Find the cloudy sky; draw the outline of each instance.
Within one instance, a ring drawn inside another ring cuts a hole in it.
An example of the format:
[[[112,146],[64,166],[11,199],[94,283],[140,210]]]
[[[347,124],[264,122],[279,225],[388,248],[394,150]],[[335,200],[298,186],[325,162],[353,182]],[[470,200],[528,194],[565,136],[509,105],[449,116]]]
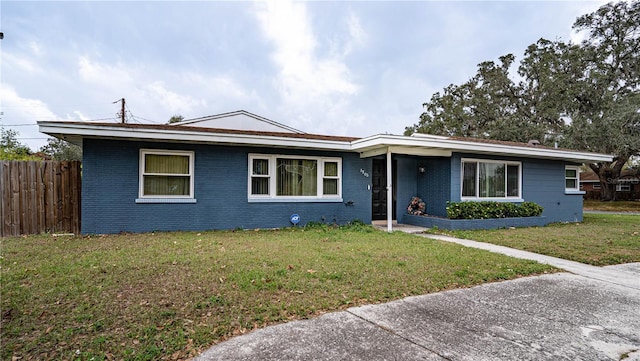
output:
[[[366,136],[381,133],[401,134],[405,127],[417,122],[424,102],[447,85],[464,82],[474,75],[478,63],[512,53],[520,60],[525,48],[540,38],[569,40],[577,36],[570,29],[577,16],[595,11],[604,1],[345,1],[292,2],[281,0],[271,2],[209,1],[86,1],[4,1],[0,2],[1,59],[0,126],[18,131],[20,140],[35,150],[46,143],[46,136],[37,131],[36,121],[48,120],[116,121],[120,105],[113,102],[125,97],[129,122],[162,124],[175,114],[188,119],[242,109],[311,133],[356,136]]]

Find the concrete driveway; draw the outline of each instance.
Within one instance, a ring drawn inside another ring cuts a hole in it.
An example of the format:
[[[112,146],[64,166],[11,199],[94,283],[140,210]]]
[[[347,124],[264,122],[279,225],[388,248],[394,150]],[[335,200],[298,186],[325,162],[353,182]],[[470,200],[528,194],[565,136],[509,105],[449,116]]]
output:
[[[640,263],[599,268],[547,257],[544,263],[553,264],[557,261],[573,272],[530,277],[427,295],[412,297],[389,303],[351,308],[345,311],[327,314],[312,320],[297,321],[265,328],[213,346],[196,360],[628,360],[640,360]],[[523,258],[536,256],[525,251]]]

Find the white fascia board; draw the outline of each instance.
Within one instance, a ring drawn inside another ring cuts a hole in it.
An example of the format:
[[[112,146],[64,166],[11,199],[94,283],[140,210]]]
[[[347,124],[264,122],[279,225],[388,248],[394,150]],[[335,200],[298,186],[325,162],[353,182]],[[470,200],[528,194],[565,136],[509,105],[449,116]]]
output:
[[[393,154],[413,155],[420,156],[428,156],[447,157],[451,157],[453,151],[449,150],[436,148],[416,147],[396,146],[384,146],[360,151],[360,158],[366,158],[373,157],[385,154],[389,151]]]
[[[466,152],[478,154],[487,154],[515,156],[531,158],[559,159],[580,162],[608,162],[612,161],[612,155],[586,152],[580,152],[557,149],[537,148],[499,144],[468,142],[458,140],[388,135],[378,135],[358,140],[352,142],[352,149],[358,151],[371,151],[377,148],[384,147],[404,146],[413,147],[421,147],[441,149],[446,149],[458,152]]]
[[[48,134],[62,134],[86,137],[146,140],[153,141],[183,142],[244,145],[255,146],[267,146],[310,149],[317,149],[341,151],[351,151],[350,142],[303,138],[295,138],[246,134],[222,133],[209,133],[194,131],[187,127],[176,127],[172,130],[141,128],[143,129],[109,127],[87,124],[65,124],[61,122],[38,122],[40,132]]]

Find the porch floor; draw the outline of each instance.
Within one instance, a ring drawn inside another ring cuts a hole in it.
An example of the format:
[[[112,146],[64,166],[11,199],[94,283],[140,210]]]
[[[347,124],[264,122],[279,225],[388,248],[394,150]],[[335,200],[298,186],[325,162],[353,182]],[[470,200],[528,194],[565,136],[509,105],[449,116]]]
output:
[[[393,220],[392,225],[392,231],[399,231],[407,233],[423,233],[427,228],[423,227],[406,224],[397,224],[397,220]],[[376,220],[372,221],[372,225],[376,228],[385,231],[387,230],[387,220]]]

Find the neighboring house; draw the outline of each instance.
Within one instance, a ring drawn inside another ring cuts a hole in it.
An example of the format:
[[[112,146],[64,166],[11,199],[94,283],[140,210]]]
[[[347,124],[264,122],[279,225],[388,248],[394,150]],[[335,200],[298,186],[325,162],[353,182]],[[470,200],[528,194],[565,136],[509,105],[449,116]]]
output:
[[[359,138],[307,134],[268,120],[243,111],[226,114],[245,129],[212,128],[208,121],[221,122],[225,115],[210,117],[168,125],[155,125],[79,122],[38,122],[42,132],[83,146],[82,197],[82,234],[185,230],[273,228],[290,226],[299,218],[301,225],[311,222],[343,223],[354,220],[366,221],[385,219],[390,230],[392,220],[405,221],[406,208],[413,196],[419,196],[425,201],[427,214],[445,218],[447,202],[490,200],[519,203],[525,201],[535,202],[544,207],[544,223],[582,220],[582,196],[577,177],[580,165],[585,162],[611,161],[612,156],[543,147],[539,145],[434,136],[416,134],[412,136],[381,135]],[[271,131],[252,130],[266,125]]]
[[[616,200],[627,200],[640,199],[640,176],[637,171],[623,170],[620,178],[616,180],[609,180],[616,184]],[[580,172],[580,189],[585,192],[585,199],[600,199],[601,185],[598,175],[592,171]]]

